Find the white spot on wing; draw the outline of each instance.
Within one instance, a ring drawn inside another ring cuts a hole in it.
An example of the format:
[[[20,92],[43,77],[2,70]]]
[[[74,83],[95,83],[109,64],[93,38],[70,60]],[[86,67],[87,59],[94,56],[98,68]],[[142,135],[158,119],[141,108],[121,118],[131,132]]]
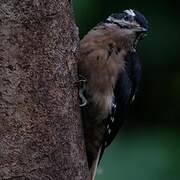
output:
[[[114,118],[112,117],[110,118],[112,122],[114,122]]]
[[[112,103],[113,108],[116,108],[116,104]]]
[[[132,17],[136,16],[136,15],[132,9],[127,10],[123,11],[131,16],[134,16]]]
[[[134,94],[131,100],[132,103],[135,99],[135,96]]]

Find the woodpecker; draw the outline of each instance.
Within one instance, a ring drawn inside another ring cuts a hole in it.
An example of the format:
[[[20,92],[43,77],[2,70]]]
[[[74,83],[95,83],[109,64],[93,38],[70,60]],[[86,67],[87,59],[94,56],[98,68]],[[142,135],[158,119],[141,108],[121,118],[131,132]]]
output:
[[[80,98],[82,102],[81,106],[84,129],[85,141],[88,163],[91,175],[90,179],[94,180],[97,166],[103,153],[105,148],[110,145],[126,117],[128,108],[133,100],[138,89],[141,73],[141,67],[136,49],[138,41],[146,35],[148,31],[148,23],[144,16],[139,12],[135,10],[130,9],[122,12],[112,14],[104,21],[98,24],[84,36],[80,43],[80,59],[78,63],[78,68],[80,79],[83,82],[80,89]]]

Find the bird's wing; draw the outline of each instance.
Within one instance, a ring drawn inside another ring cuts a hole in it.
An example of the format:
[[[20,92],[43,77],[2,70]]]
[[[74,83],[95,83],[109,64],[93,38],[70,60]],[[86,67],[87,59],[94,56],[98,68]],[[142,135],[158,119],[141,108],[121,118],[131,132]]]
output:
[[[141,73],[141,67],[139,61],[139,59],[137,53],[134,52],[130,53],[126,56],[126,64],[125,71],[119,73],[114,90],[114,101],[112,105],[112,110],[107,119],[105,120],[106,124],[106,131],[105,140],[101,150],[101,153],[99,162],[101,158],[105,148],[106,147],[111,144],[111,143],[117,134],[125,119],[126,119],[129,107],[137,91],[140,79]]]

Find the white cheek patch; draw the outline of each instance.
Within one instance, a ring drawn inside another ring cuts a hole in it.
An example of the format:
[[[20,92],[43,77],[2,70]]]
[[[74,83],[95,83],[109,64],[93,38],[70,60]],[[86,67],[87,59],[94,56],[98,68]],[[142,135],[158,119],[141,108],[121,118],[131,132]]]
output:
[[[132,17],[136,16],[136,15],[132,9],[127,10],[123,11],[131,16],[134,16]]]

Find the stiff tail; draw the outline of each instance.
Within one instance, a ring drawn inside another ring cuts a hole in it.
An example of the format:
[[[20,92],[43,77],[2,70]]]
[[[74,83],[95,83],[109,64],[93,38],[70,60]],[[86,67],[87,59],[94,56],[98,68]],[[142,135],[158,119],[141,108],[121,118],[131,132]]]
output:
[[[97,157],[93,162],[90,170],[90,179],[88,180],[95,180],[95,179],[97,168],[99,161],[101,153],[102,147],[102,145],[99,149]]]

